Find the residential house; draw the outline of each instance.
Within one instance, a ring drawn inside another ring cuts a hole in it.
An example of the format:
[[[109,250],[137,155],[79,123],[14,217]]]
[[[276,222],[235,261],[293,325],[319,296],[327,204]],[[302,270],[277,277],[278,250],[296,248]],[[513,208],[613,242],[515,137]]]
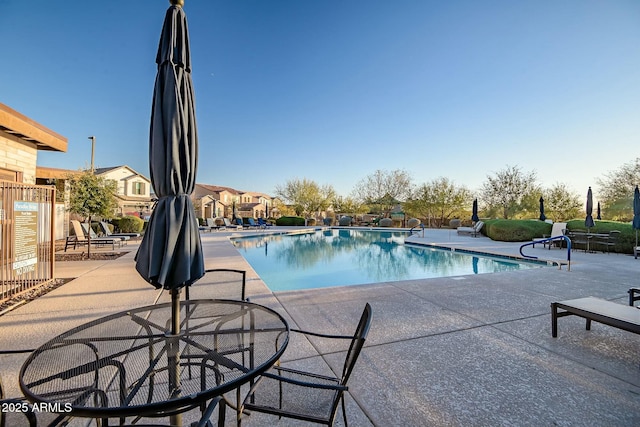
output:
[[[112,167],[100,168],[95,169],[95,175],[108,180],[112,180],[116,182],[117,186],[116,196],[118,205],[118,211],[115,215],[130,216],[138,216],[143,219],[148,219],[151,214],[152,205],[151,188],[151,183],[149,179],[126,165]]]
[[[266,217],[269,210],[272,206],[273,200],[270,196],[262,193],[241,191],[228,187],[203,184],[196,184],[192,196],[192,200],[198,217],[202,218],[219,217],[224,217],[231,218],[235,216],[258,218],[259,217]],[[235,214],[233,210],[235,207]]]

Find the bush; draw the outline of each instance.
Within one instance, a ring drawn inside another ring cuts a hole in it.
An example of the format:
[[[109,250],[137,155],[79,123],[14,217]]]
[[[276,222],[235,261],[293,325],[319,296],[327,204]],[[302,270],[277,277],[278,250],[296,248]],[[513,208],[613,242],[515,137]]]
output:
[[[112,221],[122,233],[142,233],[145,223],[146,222],[136,216],[126,216],[118,219],[116,225],[116,220]]]
[[[486,235],[493,240],[500,241],[513,242],[530,241],[534,238],[539,238],[546,234],[547,236],[551,231],[552,225],[543,221],[533,220],[513,220],[497,219],[495,220],[485,220],[485,225],[481,231],[481,233]]]
[[[278,218],[276,221],[276,225],[279,226],[304,226],[305,224],[305,219],[301,217],[293,216],[285,216]]]

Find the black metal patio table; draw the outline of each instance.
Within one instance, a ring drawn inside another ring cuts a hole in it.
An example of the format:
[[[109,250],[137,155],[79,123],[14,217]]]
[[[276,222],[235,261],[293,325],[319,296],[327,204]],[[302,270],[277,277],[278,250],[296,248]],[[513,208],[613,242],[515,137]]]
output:
[[[162,416],[186,411],[199,406],[250,381],[270,367],[280,358],[288,343],[289,325],[276,311],[254,303],[229,300],[193,300],[181,302],[181,326],[179,335],[170,335],[171,304],[167,303],[137,308],[104,317],[75,328],[56,337],[35,350],[24,363],[20,372],[20,387],[27,398],[34,403],[47,405],[53,412],[66,412],[72,416],[96,418],[123,418],[133,416]]]

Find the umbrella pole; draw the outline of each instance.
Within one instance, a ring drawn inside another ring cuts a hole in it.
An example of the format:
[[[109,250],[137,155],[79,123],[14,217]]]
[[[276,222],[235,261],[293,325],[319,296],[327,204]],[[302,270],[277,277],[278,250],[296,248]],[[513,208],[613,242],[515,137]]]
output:
[[[172,396],[176,395],[180,393],[180,365],[179,342],[178,336],[180,333],[180,297],[181,289],[171,289],[171,335],[169,338],[168,360],[169,368],[169,384],[170,392]],[[175,414],[170,416],[170,424],[173,426],[182,426],[182,414]]]

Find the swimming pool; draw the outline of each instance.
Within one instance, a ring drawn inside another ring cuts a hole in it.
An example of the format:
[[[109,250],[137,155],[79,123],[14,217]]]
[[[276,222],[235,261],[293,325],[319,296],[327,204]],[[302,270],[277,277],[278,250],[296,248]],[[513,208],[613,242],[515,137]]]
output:
[[[261,235],[231,239],[233,244],[270,289],[274,291],[294,290],[382,282],[500,272],[541,267],[541,263],[525,262],[414,245],[404,244],[404,239],[409,235],[405,232],[344,229],[326,230],[293,234]]]

